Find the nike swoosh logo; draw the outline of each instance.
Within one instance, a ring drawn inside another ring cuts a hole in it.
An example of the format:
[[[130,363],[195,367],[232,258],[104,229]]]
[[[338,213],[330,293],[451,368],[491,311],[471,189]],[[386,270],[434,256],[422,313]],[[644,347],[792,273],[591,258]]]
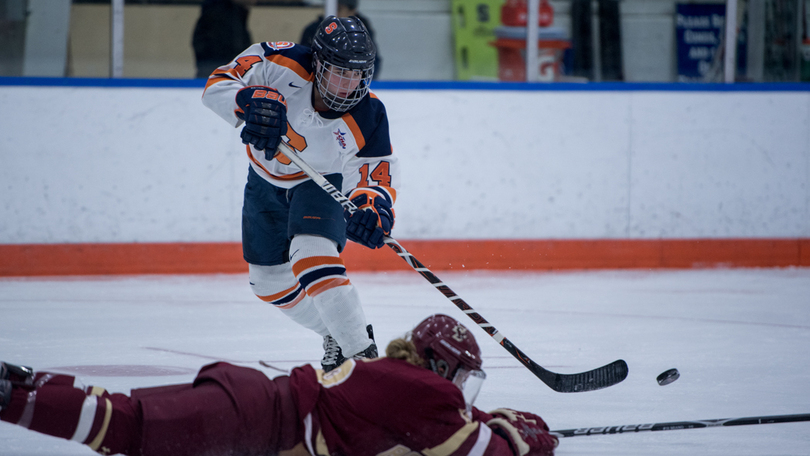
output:
[[[301,86],[294,85],[293,82],[291,82],[288,84],[290,87],[297,88],[301,88]]]

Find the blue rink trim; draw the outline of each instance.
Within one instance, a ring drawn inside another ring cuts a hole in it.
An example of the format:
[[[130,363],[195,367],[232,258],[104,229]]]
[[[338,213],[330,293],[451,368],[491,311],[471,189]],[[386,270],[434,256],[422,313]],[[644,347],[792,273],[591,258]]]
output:
[[[652,83],[630,82],[605,82],[571,83],[558,82],[552,83],[489,82],[424,81],[420,82],[400,81],[382,81],[372,83],[371,90],[455,90],[526,91],[639,91],[698,92],[780,92],[786,91],[810,92],[810,83],[738,83],[734,84],[712,83]]]
[[[205,79],[136,79],[122,78],[118,79],[108,78],[70,78],[48,77],[0,77],[0,86],[30,86],[41,87],[45,86],[58,87],[81,87],[136,88],[205,88]]]
[[[372,83],[372,90],[451,90],[506,91],[645,91],[686,92],[810,92],[810,83],[736,83],[732,84],[716,83],[601,82],[575,83],[470,82],[466,81],[376,81]],[[189,88],[200,89],[204,88],[206,79],[181,79],[77,78],[37,77],[0,77],[0,86],[104,87],[115,88]]]

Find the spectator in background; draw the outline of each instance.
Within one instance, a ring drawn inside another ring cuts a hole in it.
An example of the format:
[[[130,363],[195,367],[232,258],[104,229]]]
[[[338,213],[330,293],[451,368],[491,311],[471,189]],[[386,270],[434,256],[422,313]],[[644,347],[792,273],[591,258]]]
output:
[[[382,60],[380,55],[379,48],[377,44],[374,31],[370,24],[370,21],[358,12],[359,0],[338,0],[338,4],[337,17],[346,17],[355,16],[364,24],[370,35],[377,51],[373,79],[376,79],[380,73]],[[317,20],[309,24],[304,30],[299,44],[309,47],[312,47],[312,42],[317,30],[318,25],[325,19],[322,14]]]
[[[205,0],[202,5],[201,14],[197,22],[193,33],[192,44],[194,50],[197,69],[196,78],[207,78],[218,67],[228,63],[237,55],[253,44],[252,38],[247,28],[247,23],[250,7],[256,4],[257,0]]]

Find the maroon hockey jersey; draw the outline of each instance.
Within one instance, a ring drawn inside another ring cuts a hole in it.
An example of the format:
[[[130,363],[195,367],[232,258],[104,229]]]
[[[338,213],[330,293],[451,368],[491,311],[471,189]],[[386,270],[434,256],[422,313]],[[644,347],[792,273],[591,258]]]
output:
[[[349,456],[480,456],[513,456],[505,439],[493,433],[485,423],[493,417],[474,408],[468,414],[461,391],[449,381],[426,369],[412,365],[404,361],[388,358],[379,358],[374,360],[348,361],[338,368],[326,374],[307,365],[293,370],[290,377],[290,387],[304,426],[305,444],[312,455]]]
[[[456,386],[427,369],[388,357],[373,360],[349,361],[327,374],[308,365],[294,369],[289,376],[281,376],[272,380],[257,370],[221,362],[204,366],[193,383],[132,390],[132,396],[109,393],[102,388],[84,387],[72,376],[38,371],[32,387],[14,387],[10,404],[0,412],[0,419],[46,434],[78,441],[103,454],[166,456],[302,454],[301,440],[311,456],[514,456],[505,439],[485,425],[493,417],[474,408],[467,412],[462,394]]]

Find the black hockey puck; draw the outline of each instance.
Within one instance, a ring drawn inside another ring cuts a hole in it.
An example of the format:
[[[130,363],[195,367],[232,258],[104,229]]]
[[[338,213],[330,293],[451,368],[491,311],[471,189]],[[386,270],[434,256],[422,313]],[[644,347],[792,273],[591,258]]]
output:
[[[673,368],[666,371],[662,373],[657,377],[657,381],[660,386],[664,386],[669,384],[677,380],[680,376],[678,369]]]

